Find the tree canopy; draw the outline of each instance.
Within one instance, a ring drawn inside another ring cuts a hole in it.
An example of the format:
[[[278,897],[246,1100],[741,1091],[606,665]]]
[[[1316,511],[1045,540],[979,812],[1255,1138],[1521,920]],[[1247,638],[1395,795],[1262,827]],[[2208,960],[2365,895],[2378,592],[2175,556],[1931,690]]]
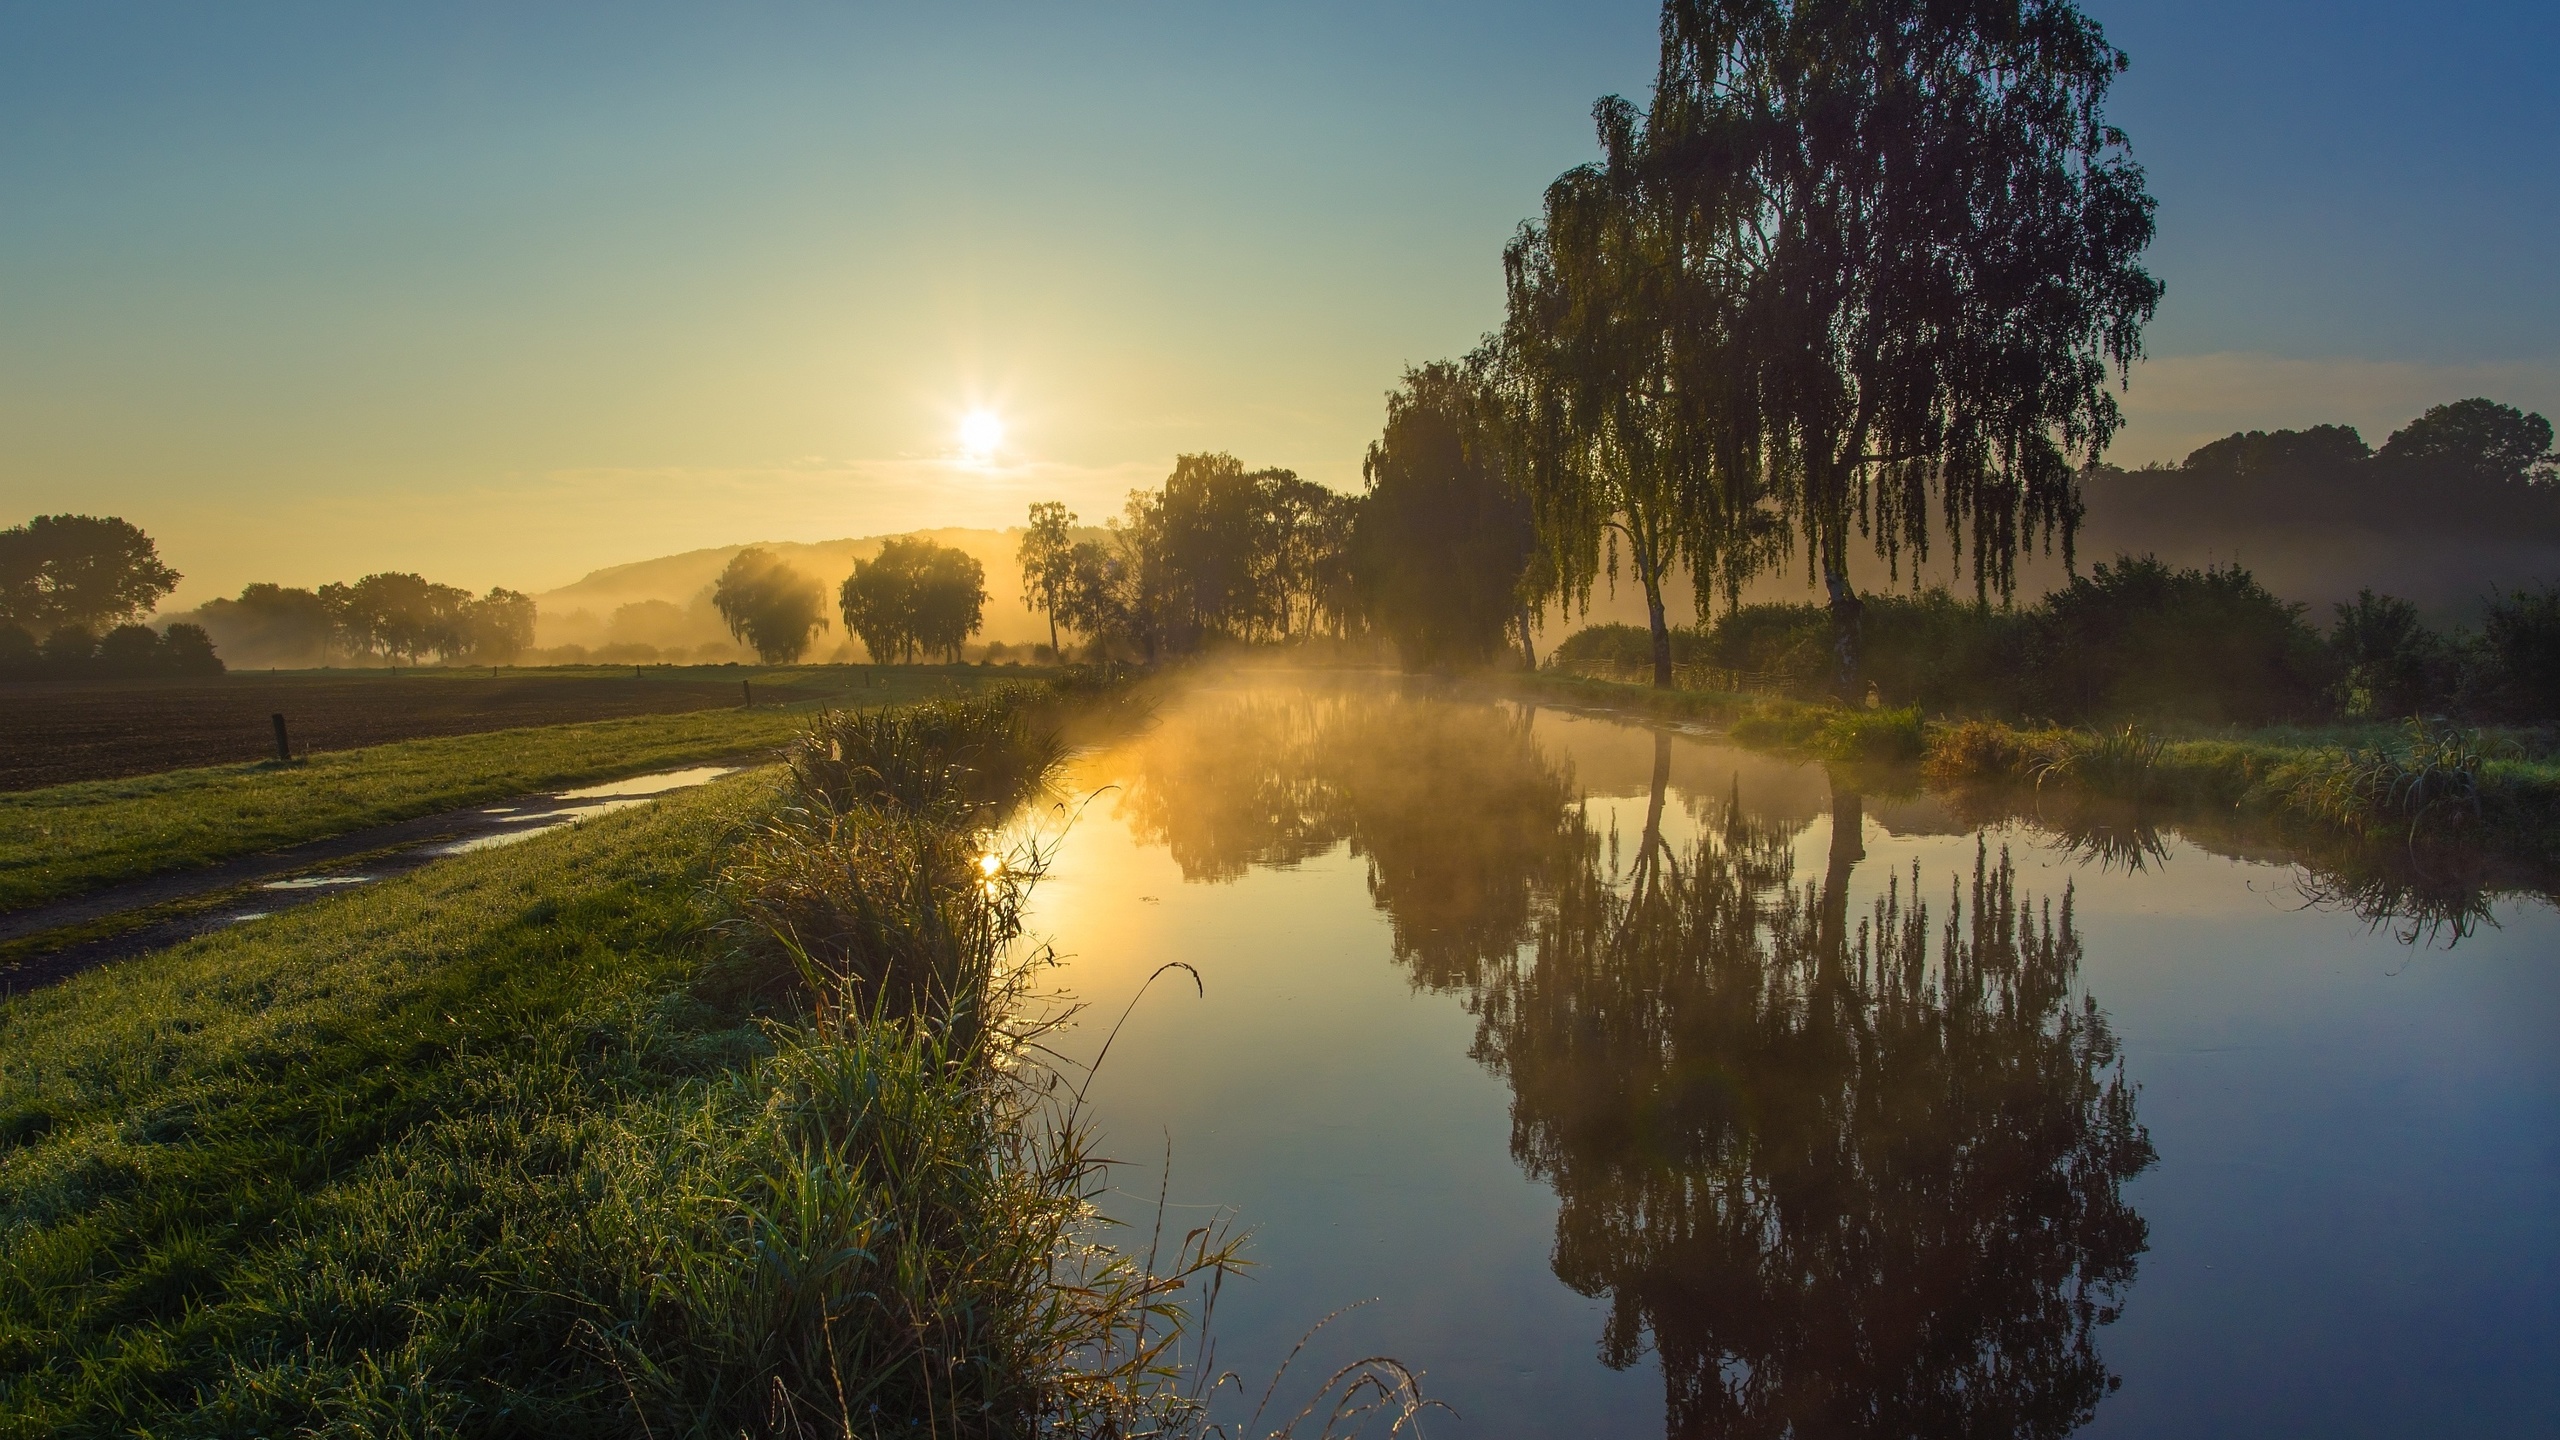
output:
[[[1369,491],[1359,509],[1352,551],[1364,615],[1392,639],[1408,669],[1481,664],[1504,648],[1506,631],[1525,616],[1523,588],[1534,549],[1535,532],[1528,500],[1509,482],[1498,404],[1478,371],[1442,362],[1407,371],[1402,386],[1388,395],[1385,431],[1369,448],[1363,468]]]
[[[63,626],[78,626],[93,632],[146,614],[180,582],[181,575],[160,560],[155,543],[142,530],[121,518],[66,515],[40,515],[23,524],[0,532],[0,618],[40,632]]]
[[[839,606],[848,630],[860,638],[875,662],[912,661],[919,651],[957,661],[967,639],[981,628],[985,595],[983,565],[969,554],[921,537],[902,537],[888,541],[876,557],[859,561],[839,589]]]
[[[1325,630],[1340,633],[1350,625],[1354,598],[1349,553],[1357,500],[1278,468],[1249,470],[1232,455],[1182,454],[1161,489],[1132,491],[1121,515],[1107,522],[1107,539],[1073,543],[1058,563],[1064,584],[1056,620],[1105,649],[1123,649],[1147,657],[1191,651],[1213,641],[1287,640]]]
[[[733,638],[752,647],[765,663],[794,663],[806,652],[816,634],[827,627],[821,585],[759,547],[748,547],[731,558],[714,585],[713,602]]]
[[[1058,627],[1062,608],[1067,605],[1074,577],[1072,529],[1078,519],[1062,502],[1041,502],[1030,505],[1027,525],[1019,542],[1018,559],[1022,574],[1024,602],[1048,619],[1052,654],[1058,652]]]
[[[2071,0],[1990,0],[1964,5],[1878,6],[1842,0],[1667,0],[1661,70],[1641,149],[1679,218],[1680,316],[1704,371],[1688,381],[1699,396],[1740,396],[1744,406],[1694,405],[1675,410],[1695,453],[1757,454],[1841,621],[1843,671],[1854,669],[1856,602],[1847,577],[1851,546],[1862,537],[1897,571],[1904,551],[1925,558],[1933,526],[1971,553],[1977,591],[2011,592],[2016,554],[2040,537],[2070,553],[2078,513],[2076,473],[2103,452],[2122,420],[2107,381],[2131,366],[2163,288],[2138,263],[2152,236],[2154,203],[2103,103],[2126,58]]]
[[[2550,483],[2560,468],[2560,457],[2552,453],[2553,429],[2547,418],[2480,397],[2435,406],[2389,437],[2380,453],[2381,459],[2450,473],[2454,477],[2480,483],[2513,485]]]
[[[430,581],[415,573],[387,572],[368,575],[353,583],[322,585],[315,598],[328,620],[331,638],[352,653],[415,664],[431,656],[445,663],[468,660],[490,663],[508,663],[532,642],[536,605],[529,596],[497,587],[477,598],[464,588]],[[241,611],[264,610],[288,622],[299,619],[307,592],[252,585],[235,604]]]

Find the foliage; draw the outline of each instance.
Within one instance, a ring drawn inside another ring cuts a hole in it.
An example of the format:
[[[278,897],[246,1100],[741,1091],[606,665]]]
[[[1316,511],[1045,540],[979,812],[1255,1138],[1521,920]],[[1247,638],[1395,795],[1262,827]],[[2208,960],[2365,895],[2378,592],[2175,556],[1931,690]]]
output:
[[[2473,398],[2433,407],[2388,438],[2379,458],[2480,484],[2509,486],[2552,483],[2560,463],[2552,448],[2553,428],[2545,417],[2482,398]]]
[[[1928,734],[1922,773],[1931,784],[1945,786],[2007,781],[2032,773],[2032,768],[2051,752],[2035,738],[2006,724],[1981,720],[1968,720],[1937,728]]]
[[[1916,707],[1895,709],[1848,709],[1833,714],[1824,725],[1816,748],[1826,758],[1834,761],[1903,764],[1921,760],[1924,748],[1922,717]]]
[[[2549,720],[2560,716],[2560,583],[2533,590],[2522,590],[2495,597],[2481,626],[2478,688],[2481,707],[2493,715],[2524,720]]]
[[[1541,220],[1525,225],[1504,253],[1507,311],[1495,359],[1509,410],[1520,487],[1534,510],[1542,567],[1564,599],[1584,601],[1603,570],[1615,580],[1621,549],[1646,600],[1656,687],[1672,684],[1664,592],[1674,566],[1686,560],[1703,596],[1719,585],[1735,590],[1764,553],[1751,539],[1760,520],[1757,458],[1733,455],[1725,416],[1707,411],[1731,393],[1722,383],[1697,384],[1724,338],[1723,286],[1684,284],[1682,219],[1673,197],[1646,175],[1653,137],[1630,105],[1611,97],[1594,108],[1604,161],[1570,170],[1547,188]]]
[[[30,678],[40,672],[42,651],[35,637],[24,627],[13,621],[0,621],[0,679]]]
[[[1505,631],[1525,621],[1523,586],[1535,538],[1530,513],[1504,467],[1498,405],[1482,373],[1442,363],[1407,370],[1401,388],[1388,396],[1384,434],[1369,447],[1363,469],[1369,490],[1358,510],[1352,558],[1365,618],[1394,642],[1408,670],[1485,664],[1506,648]]]
[[[2373,454],[2354,427],[2327,423],[2299,431],[2242,431],[2206,444],[2189,453],[2180,468],[2192,476],[2219,484],[2243,485],[2286,477],[2329,473],[2359,465]]]
[[[2330,648],[2342,670],[2340,709],[2349,716],[2405,716],[2448,705],[2458,688],[2459,655],[2446,639],[2421,623],[2417,608],[2405,600],[2377,595],[2367,587],[2352,604],[2335,604],[2336,618],[2329,636]]]
[[[2314,767],[2291,787],[2286,799],[2293,807],[2340,828],[2365,834],[2384,827],[2401,828],[2411,844],[2478,826],[2483,818],[2484,777],[2492,756],[2479,733],[2450,725],[2412,718],[2398,744],[2348,750],[2336,764]]]
[[[1037,502],[1030,506],[1027,525],[1019,542],[1018,560],[1022,576],[1024,603],[1048,618],[1052,653],[1058,650],[1058,626],[1062,610],[1068,604],[1075,578],[1072,529],[1078,518],[1061,502]]]
[[[713,602],[733,638],[752,647],[766,663],[795,663],[828,623],[823,613],[823,592],[820,585],[760,547],[747,547],[731,558],[714,584]]]
[[[85,625],[67,624],[55,627],[45,638],[40,648],[42,662],[48,671],[54,673],[74,673],[87,667],[96,657],[97,640]]]
[[[969,696],[901,707],[827,711],[805,729],[788,752],[797,795],[830,815],[866,809],[921,814],[974,823],[988,820],[996,809],[1038,792],[1064,757],[1058,717],[1044,701],[1064,687],[1007,685]],[[1087,704],[1100,703],[1099,695],[1079,695]]]
[[[1106,540],[1077,542],[1067,552],[1060,622],[1084,635],[1098,656],[1133,655],[1149,661],[1219,642],[1287,641],[1323,631],[1346,632],[1354,610],[1347,556],[1356,501],[1280,469],[1249,471],[1229,454],[1181,455],[1160,491],[1132,491],[1121,515],[1109,521]]]
[[[1554,662],[1595,661],[1633,668],[1652,664],[1652,638],[1649,628],[1619,622],[1588,626],[1574,632],[1553,648],[1549,655]],[[1710,653],[1707,636],[1696,629],[1682,628],[1669,632],[1674,664],[1687,664],[1706,660]]]
[[[329,605],[313,590],[256,582],[244,587],[237,598],[212,599],[196,610],[196,619],[215,639],[223,651],[240,664],[300,667],[325,663],[331,650],[332,624]]]
[[[204,629],[179,621],[160,632],[141,624],[124,624],[93,640],[87,628],[75,625],[58,626],[41,644],[14,622],[0,622],[0,679],[58,679],[182,677],[223,674],[225,667]]]
[[[2149,556],[2103,563],[2041,601],[2030,632],[2033,710],[2067,719],[2115,715],[2252,723],[2316,716],[2323,710],[2333,678],[2322,638],[2302,620],[2303,607],[2281,602],[2238,565],[2203,570],[2174,569]]]
[[[532,643],[536,606],[529,596],[499,587],[476,599],[467,589],[428,581],[415,573],[386,572],[369,575],[351,584],[324,584],[313,598],[327,620],[329,638],[355,655],[416,664],[431,656],[443,662],[508,663]],[[278,626],[289,634],[307,615],[306,592],[253,584],[214,623],[237,615],[252,625]]]
[[[143,531],[121,518],[66,515],[39,515],[25,523],[0,532],[0,619],[39,633],[63,626],[79,626],[92,632],[147,614],[183,577],[160,560],[155,544]]]
[[[1670,0],[1647,140],[1663,190],[1676,197],[1700,327],[1726,325],[1729,341],[1696,346],[1705,373],[1688,378],[1693,393],[1741,396],[1750,423],[1726,452],[1759,446],[1782,509],[1826,584],[1838,631],[1839,681],[1856,673],[1859,609],[1846,577],[1852,536],[1866,537],[1896,567],[1904,549],[1924,557],[1933,523],[1971,551],[1977,595],[2011,590],[2014,557],[2038,536],[2072,547],[2078,468],[2102,452],[2122,420],[2105,379],[2130,367],[2162,289],[2137,263],[2152,236],[2154,203],[2102,105],[2126,59],[2070,0],[1909,9],[1776,0]]]
[[[2098,732],[2067,731],[2028,764],[2027,772],[2040,790],[2049,784],[2072,784],[2128,799],[2153,798],[2166,743],[2134,724]]]
[[[912,662],[920,651],[956,662],[968,637],[981,629],[985,596],[983,565],[969,554],[919,536],[887,540],[879,554],[868,561],[856,560],[854,570],[839,589],[839,606],[848,630],[861,638],[875,663]]]

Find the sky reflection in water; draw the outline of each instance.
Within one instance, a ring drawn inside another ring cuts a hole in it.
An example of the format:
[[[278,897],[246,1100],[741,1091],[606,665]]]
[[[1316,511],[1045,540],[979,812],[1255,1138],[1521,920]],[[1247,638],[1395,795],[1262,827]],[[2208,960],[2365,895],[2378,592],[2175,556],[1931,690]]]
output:
[[[1422,696],[1390,686],[1270,683],[1194,691],[1145,736],[1086,762],[1077,783],[1098,790],[1034,900],[1033,927],[1071,954],[1063,982],[1107,1021],[1160,962],[1194,963],[1208,994],[1162,988],[1139,1007],[1092,1091],[1133,1219],[1151,1219],[1156,1166],[1170,1141],[1175,1223],[1238,1206],[1262,1268],[1220,1302],[1218,1362],[1256,1396],[1292,1342],[1338,1306],[1378,1298],[1326,1328],[1299,1364],[1310,1383],[1341,1361],[1383,1351],[1411,1362],[1462,1416],[1433,1434],[2011,1434],[2522,1433],[2560,1426],[2547,1374],[2560,1358],[2560,1249],[2546,1222],[2560,1196],[2560,983],[2551,914],[2511,903],[2455,950],[2408,949],[2349,912],[2304,907],[2305,879],[2285,864],[2218,857],[2171,830],[2125,857],[2018,823],[1965,824],[1934,798],[1837,795],[1821,770],[1610,719]]]

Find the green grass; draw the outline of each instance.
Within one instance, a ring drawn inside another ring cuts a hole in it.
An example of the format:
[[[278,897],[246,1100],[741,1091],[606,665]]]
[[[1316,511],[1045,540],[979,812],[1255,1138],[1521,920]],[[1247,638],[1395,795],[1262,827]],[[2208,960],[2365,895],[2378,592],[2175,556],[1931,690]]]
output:
[[[174,1434],[237,1431],[250,1416],[319,1429],[364,1417],[384,1433],[409,1425],[500,1424],[509,1391],[591,1387],[595,1362],[574,1353],[511,1357],[550,1263],[583,1244],[574,1181],[603,1148],[627,1144],[646,1097],[747,1062],[771,1047],[746,1018],[687,1003],[680,987],[700,965],[698,899],[724,838],[769,805],[771,771],[502,850],[460,857],[400,881],[76,978],[0,1007],[0,1232],[0,1411],[12,1433],[126,1433],[149,1419]],[[585,1380],[523,1373],[554,1365]]]
[[[2252,729],[2175,727],[2156,734],[2135,726],[2095,730],[1982,721],[1924,721],[1917,710],[1863,711],[1769,697],[1681,691],[1543,674],[1506,676],[1500,683],[1514,693],[1664,716],[1723,722],[1738,743],[1840,764],[1905,766],[1917,761],[1927,779],[1939,785],[2011,784],[2258,817],[2362,839],[2453,832],[2525,858],[2560,859],[2560,764],[2548,732],[2536,730],[2467,731],[2468,769],[2443,763],[2443,742],[2413,742],[2406,723],[2354,722],[2323,726],[2284,725]]]
[[[923,1017],[814,1023],[717,929],[722,871],[742,840],[775,824],[785,776],[770,768],[120,964],[0,1005],[0,1435],[731,1435],[793,1429],[776,1405],[827,1434],[1128,1433],[1181,1411],[1164,1358],[1205,1238],[1161,1280],[1095,1244],[1089,1196],[1100,1183],[1075,1125],[1024,1071]]]
[[[288,766],[266,763],[214,767],[0,794],[0,911],[21,908],[120,882],[518,795],[609,780],[782,744],[809,722],[807,709],[710,710],[435,738],[322,754]],[[1003,669],[882,669],[882,685],[836,697],[861,703],[896,703],[1008,676]]]

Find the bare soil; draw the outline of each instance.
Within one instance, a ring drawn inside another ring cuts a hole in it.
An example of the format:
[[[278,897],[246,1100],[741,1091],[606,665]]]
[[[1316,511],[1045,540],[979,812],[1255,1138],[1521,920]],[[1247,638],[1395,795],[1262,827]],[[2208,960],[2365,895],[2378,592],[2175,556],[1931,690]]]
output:
[[[401,740],[647,714],[673,713],[741,704],[739,684],[732,678],[503,675],[493,678],[236,674],[182,681],[23,682],[0,684],[0,792],[274,758],[271,714],[285,713],[294,752],[346,749]]]

